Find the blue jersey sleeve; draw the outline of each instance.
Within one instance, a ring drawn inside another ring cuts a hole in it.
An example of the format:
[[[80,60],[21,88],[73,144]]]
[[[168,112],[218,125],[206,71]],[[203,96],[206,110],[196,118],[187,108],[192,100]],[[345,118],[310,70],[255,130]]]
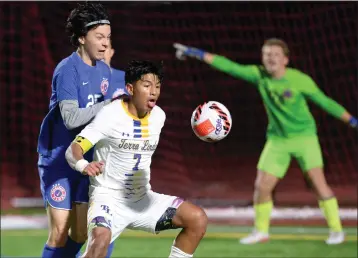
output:
[[[69,100],[78,100],[78,91],[77,87],[78,83],[78,75],[76,70],[74,66],[69,65],[65,65],[59,70],[54,80],[56,80],[54,82],[56,86],[57,95],[57,99],[58,101]]]

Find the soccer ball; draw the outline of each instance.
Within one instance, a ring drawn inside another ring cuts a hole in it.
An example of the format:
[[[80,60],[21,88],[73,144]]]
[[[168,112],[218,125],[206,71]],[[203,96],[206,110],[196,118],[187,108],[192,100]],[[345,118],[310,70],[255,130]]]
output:
[[[213,100],[198,106],[194,111],[191,118],[191,125],[194,132],[198,138],[206,142],[216,142],[221,140],[226,137],[229,133],[232,125],[232,119],[230,113],[226,107],[222,104]]]

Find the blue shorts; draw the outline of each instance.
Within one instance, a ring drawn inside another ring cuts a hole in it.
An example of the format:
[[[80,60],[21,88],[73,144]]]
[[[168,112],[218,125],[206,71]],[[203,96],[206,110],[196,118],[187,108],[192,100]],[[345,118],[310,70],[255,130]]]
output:
[[[89,177],[81,174],[73,169],[65,162],[57,162],[54,165],[53,158],[47,157],[39,156],[38,166],[40,181],[40,185],[45,207],[48,205],[56,209],[71,210],[73,202],[82,203],[88,203],[89,198],[88,194],[89,186]]]

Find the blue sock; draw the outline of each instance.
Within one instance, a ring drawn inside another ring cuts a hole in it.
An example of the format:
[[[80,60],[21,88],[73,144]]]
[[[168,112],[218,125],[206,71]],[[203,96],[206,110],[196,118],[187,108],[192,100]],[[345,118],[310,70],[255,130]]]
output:
[[[114,246],[114,242],[113,242],[108,246],[107,253],[107,254],[105,258],[110,258],[111,255],[113,251]]]
[[[63,252],[64,248],[62,247],[56,248],[58,247],[51,247],[46,244],[45,245],[42,254],[42,258],[62,258],[63,256]]]
[[[80,252],[81,248],[82,247],[84,243],[78,243],[76,242],[68,236],[68,238],[66,244],[64,248],[64,256],[68,257],[69,258],[79,257],[80,256]]]

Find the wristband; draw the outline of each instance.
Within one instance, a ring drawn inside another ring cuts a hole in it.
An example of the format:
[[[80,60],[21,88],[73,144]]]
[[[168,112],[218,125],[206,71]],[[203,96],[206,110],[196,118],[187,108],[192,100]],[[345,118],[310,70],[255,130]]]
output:
[[[87,160],[83,159],[79,160],[78,160],[75,165],[75,170],[81,173],[83,173],[84,170],[89,163]]]
[[[188,50],[184,52],[187,55],[195,57],[200,60],[203,60],[204,56],[206,52],[202,50],[194,48],[188,48]]]
[[[358,125],[358,120],[356,118],[352,116],[349,121],[350,122],[348,122],[351,127],[356,128]]]

